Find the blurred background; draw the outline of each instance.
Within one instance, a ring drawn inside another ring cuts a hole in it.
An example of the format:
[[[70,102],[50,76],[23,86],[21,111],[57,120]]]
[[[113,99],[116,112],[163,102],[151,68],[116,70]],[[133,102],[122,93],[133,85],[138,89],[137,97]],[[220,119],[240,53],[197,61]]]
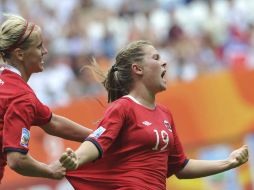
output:
[[[232,150],[239,147],[243,144],[248,144],[250,149],[250,159],[248,163],[237,169],[207,178],[191,180],[178,180],[174,177],[167,180],[168,189],[181,190],[254,190],[254,59],[254,1],[246,0],[107,0],[0,0],[0,22],[4,20],[3,13],[12,13],[20,15],[42,27],[45,46],[49,52],[45,59],[46,64],[44,72],[33,75],[29,82],[40,100],[51,107],[54,112],[65,116],[91,128],[95,128],[97,121],[101,116],[107,105],[106,92],[89,71],[80,69],[94,57],[105,71],[114,63],[114,57],[119,49],[129,42],[134,40],[145,39],[151,41],[168,63],[168,90],[160,94],[157,101],[165,105],[172,111],[178,132],[186,153],[190,158],[205,159],[225,159]],[[38,160],[49,163],[59,158],[66,146],[76,148],[78,144],[44,134],[40,129],[33,127],[31,132],[30,153]],[[0,190],[73,190],[66,180],[57,181],[24,177],[12,172],[7,166],[4,178]]]

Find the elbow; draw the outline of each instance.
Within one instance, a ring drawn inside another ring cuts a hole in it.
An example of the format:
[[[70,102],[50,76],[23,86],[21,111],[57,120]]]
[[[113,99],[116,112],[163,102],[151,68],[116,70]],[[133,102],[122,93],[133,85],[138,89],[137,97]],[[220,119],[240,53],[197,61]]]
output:
[[[181,179],[179,180],[183,179],[186,179],[183,175],[177,174],[174,175],[178,178],[176,179]]]
[[[194,178],[190,175],[192,174],[190,174],[184,170],[183,169],[181,170],[174,175],[179,179],[191,179]]]
[[[17,172],[19,172],[21,169],[21,165],[17,162],[10,162],[12,163],[8,163],[8,166],[13,170]]]
[[[182,172],[175,174],[175,176],[179,179],[190,179],[197,178],[197,177],[191,174],[185,173],[180,173]]]
[[[191,179],[192,177],[190,174],[188,167],[189,168],[188,164],[190,163],[190,161],[189,163],[190,159],[186,159],[181,169],[176,173],[175,172],[175,176],[179,179]]]
[[[20,153],[14,152],[10,152],[12,153],[7,153],[7,165],[13,170],[19,173],[19,171],[21,171],[23,166],[22,162],[23,162],[25,155],[23,155]]]
[[[22,167],[18,160],[11,160],[7,162],[7,164],[11,169],[15,171],[19,171],[21,168]]]

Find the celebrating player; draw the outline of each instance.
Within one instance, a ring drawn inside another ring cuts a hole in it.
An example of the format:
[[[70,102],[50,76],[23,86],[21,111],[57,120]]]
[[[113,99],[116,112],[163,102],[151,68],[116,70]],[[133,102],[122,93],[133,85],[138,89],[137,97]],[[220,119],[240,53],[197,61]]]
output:
[[[29,149],[30,129],[32,125],[40,126],[46,132],[52,135],[75,141],[83,141],[92,131],[68,119],[52,113],[49,108],[40,102],[31,88],[26,84],[32,74],[43,71],[44,65],[43,56],[47,54],[47,50],[44,46],[40,27],[37,25],[28,21],[21,17],[13,15],[5,15],[8,19],[1,25],[0,34],[0,54],[4,62],[0,67],[0,146],[1,150],[0,155],[0,182],[3,176],[4,168],[6,164],[12,169],[21,175],[39,177],[58,179],[62,178],[65,174],[66,169],[62,167],[59,161],[53,163],[49,165],[44,164],[32,158],[28,153]]]
[[[168,109],[155,103],[155,98],[156,94],[166,89],[166,68],[167,64],[161,58],[157,50],[148,41],[136,41],[131,43],[124,49],[119,52],[116,58],[115,63],[109,71],[104,83],[103,83],[108,93],[108,101],[111,103],[98,127],[81,145],[75,152],[71,149],[67,149],[60,159],[61,163],[68,169],[79,169],[67,173],[67,178],[76,190],[88,189],[91,190],[111,190],[115,189],[120,190],[135,189],[166,190],[166,178],[174,174],[179,178],[193,178],[202,177],[222,172],[239,166],[248,160],[248,151],[247,146],[243,146],[230,154],[227,160],[216,160],[212,161],[188,159],[184,153],[181,143],[177,135],[172,116]]]

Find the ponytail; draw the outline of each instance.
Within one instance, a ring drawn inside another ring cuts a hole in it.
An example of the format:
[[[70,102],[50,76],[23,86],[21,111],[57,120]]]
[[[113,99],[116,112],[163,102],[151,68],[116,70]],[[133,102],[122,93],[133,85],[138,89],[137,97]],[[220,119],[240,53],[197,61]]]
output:
[[[131,67],[133,63],[142,63],[145,54],[143,48],[148,45],[151,45],[151,43],[147,41],[135,41],[131,43],[127,46],[127,47],[119,51],[117,55],[115,60],[115,64],[109,69],[107,74],[105,74],[99,66],[97,62],[93,59],[89,62],[92,64],[83,66],[83,68],[89,68],[93,73],[97,80],[101,82],[107,91],[108,93],[108,102],[112,102],[120,98],[125,95],[127,95],[130,91],[131,86],[133,82]]]
[[[106,89],[108,93],[108,102],[112,102],[118,99],[123,96],[128,94],[128,92],[121,83],[118,76],[119,72],[119,70],[116,65],[113,65],[109,71],[107,76],[103,82],[103,84]]]
[[[115,65],[114,65],[109,69],[107,74],[105,74],[98,64],[94,58],[92,58],[89,65],[86,65],[81,68],[81,71],[87,68],[91,70],[94,76],[97,81],[102,83],[103,87],[104,86],[108,93],[108,102],[112,102],[117,99],[123,96],[128,94],[128,92],[124,87],[123,89],[123,85],[120,83],[118,75],[119,73],[119,68]]]
[[[4,55],[4,53],[0,51],[0,65],[5,62]]]

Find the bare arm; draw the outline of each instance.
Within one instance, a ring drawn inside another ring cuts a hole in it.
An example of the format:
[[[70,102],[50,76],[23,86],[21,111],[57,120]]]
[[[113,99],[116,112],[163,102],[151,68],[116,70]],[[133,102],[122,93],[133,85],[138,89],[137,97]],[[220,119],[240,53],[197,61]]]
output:
[[[75,169],[84,164],[91,162],[99,157],[99,152],[97,148],[93,143],[89,141],[84,141],[80,146],[75,152],[72,149],[68,148],[66,150],[63,154],[60,159],[60,161],[65,168],[70,170]]]
[[[81,125],[71,120],[61,116],[54,114],[53,114],[50,122],[47,124],[41,127],[44,131],[51,135],[57,136],[66,139],[81,142],[83,142],[88,135],[92,132],[92,130]]]
[[[227,160],[196,160],[190,159],[186,166],[180,171],[175,175],[180,179],[188,179],[195,178],[204,177],[223,172],[237,167],[243,164],[248,161],[248,147],[245,145],[240,148],[236,150],[231,153]]]
[[[41,177],[55,179],[60,179],[64,177],[65,173],[65,168],[62,167],[60,162],[58,161],[53,163],[49,165],[47,165],[36,160],[29,155],[27,154],[23,154],[19,152],[11,152],[7,153],[7,163],[10,168],[20,174],[26,176],[37,177]]]

